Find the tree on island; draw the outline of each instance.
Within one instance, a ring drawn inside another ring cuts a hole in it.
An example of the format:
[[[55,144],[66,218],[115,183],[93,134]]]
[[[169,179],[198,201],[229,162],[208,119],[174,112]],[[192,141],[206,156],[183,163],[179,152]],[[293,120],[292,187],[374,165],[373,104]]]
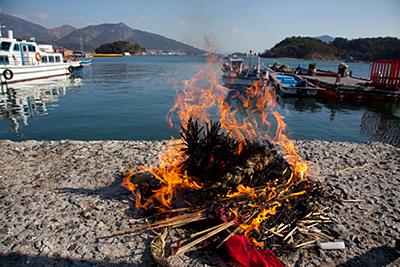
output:
[[[97,48],[95,50],[96,53],[103,54],[121,54],[127,52],[131,54],[138,54],[146,51],[147,50],[136,43],[130,43],[126,41],[115,41],[117,42],[110,43],[106,43],[101,45]]]

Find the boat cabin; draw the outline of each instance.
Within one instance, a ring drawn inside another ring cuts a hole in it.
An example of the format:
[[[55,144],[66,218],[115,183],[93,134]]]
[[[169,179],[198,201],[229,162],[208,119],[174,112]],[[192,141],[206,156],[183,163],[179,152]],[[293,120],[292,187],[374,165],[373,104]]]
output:
[[[229,59],[229,63],[227,62],[223,64],[221,68],[224,73],[234,73],[238,74],[242,72],[244,65],[244,60],[241,58],[234,57],[230,57]]]
[[[49,52],[53,49],[49,49],[48,45],[44,45],[42,50],[40,45],[37,44],[33,38],[30,41],[15,39],[12,31],[8,31],[8,37],[2,37],[0,32],[0,65],[7,65],[18,66],[31,65],[55,64],[63,62],[63,58],[61,53],[57,53]]]
[[[233,57],[235,58],[230,58],[229,62],[230,70],[234,72],[238,72],[240,73],[243,69],[244,60],[240,58],[237,58]]]

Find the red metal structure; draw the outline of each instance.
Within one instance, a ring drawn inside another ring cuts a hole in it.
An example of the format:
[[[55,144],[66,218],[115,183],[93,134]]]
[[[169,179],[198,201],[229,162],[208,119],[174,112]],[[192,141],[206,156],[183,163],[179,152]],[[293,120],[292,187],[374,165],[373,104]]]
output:
[[[390,88],[400,90],[400,59],[390,59],[388,60],[376,60],[372,62],[372,65],[370,78],[373,86],[377,87],[386,88]]]

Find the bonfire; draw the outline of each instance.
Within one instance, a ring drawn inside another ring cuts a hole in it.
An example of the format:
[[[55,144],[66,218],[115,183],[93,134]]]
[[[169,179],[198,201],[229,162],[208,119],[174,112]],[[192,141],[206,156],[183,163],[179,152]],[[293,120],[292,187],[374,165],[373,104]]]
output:
[[[332,220],[323,214],[324,209],[319,201],[322,190],[320,184],[308,177],[309,167],[300,156],[291,140],[285,135],[286,127],[283,117],[276,110],[276,98],[275,93],[264,80],[257,81],[254,85],[244,90],[232,90],[219,84],[215,55],[209,55],[209,63],[190,80],[184,81],[182,91],[177,93],[177,98],[166,119],[172,127],[180,127],[180,138],[168,141],[160,152],[158,166],[144,166],[127,174],[123,179],[122,186],[134,194],[134,208],[153,216],[153,223],[113,233],[120,234],[137,231],[152,230],[160,230],[160,235],[154,240],[155,248],[151,250],[156,261],[164,265],[168,253],[178,255],[200,246],[212,246],[219,248],[224,244],[236,261],[245,265],[249,257],[240,257],[238,251],[245,246],[250,246],[257,252],[256,248],[268,248],[279,255],[287,251],[311,245],[320,240],[329,239],[329,233],[316,228],[322,223],[328,223]],[[191,234],[182,239],[168,252],[165,247],[169,232],[178,227],[190,229]],[[261,249],[264,258],[270,255]]]

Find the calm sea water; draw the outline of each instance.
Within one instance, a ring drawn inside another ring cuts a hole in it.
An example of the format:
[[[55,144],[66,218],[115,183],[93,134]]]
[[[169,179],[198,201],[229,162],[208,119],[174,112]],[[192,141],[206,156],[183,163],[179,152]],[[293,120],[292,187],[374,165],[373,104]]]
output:
[[[181,81],[192,77],[205,63],[204,57],[177,56],[133,56],[118,58],[95,58],[91,67],[84,70],[81,79],[62,79],[38,81],[33,83],[11,85],[9,89],[0,94],[0,139],[23,140],[31,139],[42,140],[58,140],[62,139],[93,140],[109,139],[118,140],[156,140],[165,139],[177,134],[177,130],[171,130],[166,123],[165,117],[174,100],[176,88],[181,88]],[[348,104],[320,102],[313,99],[279,99],[278,111],[285,117],[290,138],[350,141],[361,142],[371,140],[377,140],[400,145],[400,106],[382,103],[371,106],[356,103]],[[349,63],[354,76],[367,77],[371,66],[364,63]],[[318,68],[336,71],[339,61],[317,61]],[[295,67],[299,64],[308,65],[308,61],[288,59],[279,60]],[[264,63],[272,63],[274,59],[264,59]]]

